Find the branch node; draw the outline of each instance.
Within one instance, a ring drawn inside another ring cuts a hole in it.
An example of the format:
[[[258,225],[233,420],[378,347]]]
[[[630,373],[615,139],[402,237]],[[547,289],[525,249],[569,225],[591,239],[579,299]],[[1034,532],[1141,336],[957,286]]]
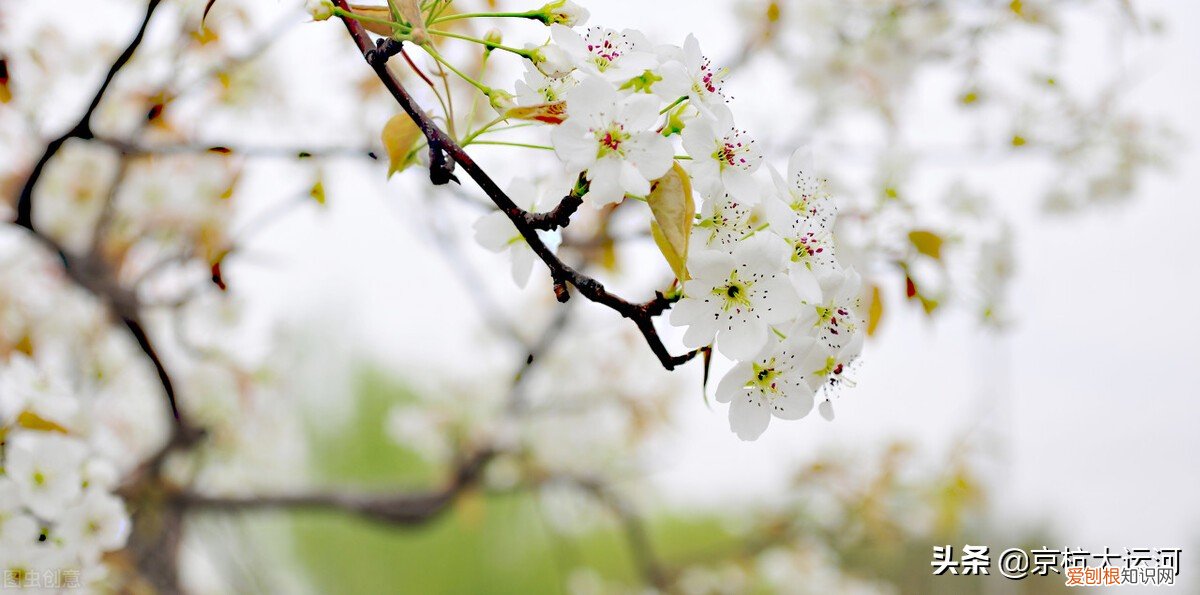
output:
[[[364,55],[368,63],[374,68],[378,70],[385,68],[387,63],[391,57],[399,54],[402,48],[402,42],[389,38],[381,38],[376,41],[376,48],[367,50]]]
[[[430,148],[430,179],[432,184],[437,185],[444,185],[452,181],[461,184],[457,177],[453,174],[454,168],[454,162],[448,159],[445,152],[439,144],[431,141],[429,146]]]
[[[552,210],[538,213],[525,213],[526,222],[531,228],[539,230],[552,231],[558,228],[564,228],[568,226],[573,215],[583,203],[583,198],[574,192],[563,198]]]
[[[570,299],[570,295],[567,284],[564,280],[558,277],[554,277],[553,282],[553,287],[556,299],[561,303],[565,303]]]

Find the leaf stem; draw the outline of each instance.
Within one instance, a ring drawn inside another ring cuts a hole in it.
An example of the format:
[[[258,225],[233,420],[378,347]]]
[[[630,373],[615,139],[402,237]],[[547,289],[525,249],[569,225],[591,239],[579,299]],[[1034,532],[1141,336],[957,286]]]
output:
[[[433,19],[429,24],[431,25],[444,22],[466,19],[477,18],[517,18],[538,19],[539,12],[482,12],[480,13],[467,13],[450,15]]]
[[[476,43],[492,49],[497,49],[509,52],[526,58],[530,58],[532,54],[530,51],[515,48],[483,39],[436,29],[428,29],[427,32],[431,34]]]
[[[460,70],[451,64],[441,56],[439,52],[429,42],[421,46],[426,52],[438,62],[443,65],[484,94],[490,96],[493,91],[491,88],[481,83]]]
[[[507,146],[543,150],[549,150],[553,152],[554,148],[550,146],[506,141],[494,141],[477,140],[469,144],[482,145]],[[465,142],[463,146],[466,146]]]

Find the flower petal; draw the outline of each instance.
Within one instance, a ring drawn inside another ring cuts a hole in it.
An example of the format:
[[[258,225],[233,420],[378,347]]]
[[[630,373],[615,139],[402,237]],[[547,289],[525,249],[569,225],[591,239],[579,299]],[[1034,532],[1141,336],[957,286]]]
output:
[[[742,440],[747,441],[756,440],[765,431],[769,424],[771,416],[768,408],[765,404],[761,395],[748,393],[733,400],[730,405],[729,414],[730,429]]]
[[[739,362],[724,376],[718,385],[714,396],[717,401],[723,403],[729,403],[737,396],[746,392],[744,388],[747,382],[753,376],[753,366],[749,363],[743,362]]]

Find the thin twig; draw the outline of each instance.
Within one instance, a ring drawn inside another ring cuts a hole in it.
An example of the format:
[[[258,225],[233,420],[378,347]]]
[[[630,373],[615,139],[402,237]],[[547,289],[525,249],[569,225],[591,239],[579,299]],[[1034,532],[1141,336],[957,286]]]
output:
[[[587,299],[606,306],[633,321],[643,335],[648,345],[666,369],[671,370],[693,359],[699,351],[695,350],[679,356],[673,356],[663,343],[654,326],[653,318],[667,309],[673,300],[659,293],[647,303],[633,303],[607,291],[599,281],[580,272],[565,263],[541,240],[528,212],[518,207],[476,162],[419,107],[398,79],[387,67],[388,59],[401,51],[401,43],[390,39],[381,39],[378,45],[373,44],[366,30],[355,19],[343,18],[344,23],[362,55],[400,106],[418,126],[428,141],[430,154],[429,167],[431,183],[441,185],[457,179],[452,172],[456,164],[464,170],[502,212],[506,214],[535,253],[549,267],[552,278],[563,288],[568,283]],[[344,10],[350,11],[346,0],[334,0],[335,4]],[[568,299],[570,295],[563,291],[558,293],[561,301]]]
[[[161,0],[149,0],[141,22],[133,38],[124,50],[111,65],[96,93],[78,121],[73,127],[48,143],[46,149],[36,163],[20,192],[17,203],[17,211],[16,224],[32,231],[33,227],[33,206],[32,195],[35,187],[49,162],[61,149],[64,144],[72,138],[87,139],[92,138],[91,119],[116,76],[132,57],[143,40],[150,21]]]
[[[93,140],[109,146],[127,156],[182,155],[210,154],[214,156],[235,156],[259,158],[300,159],[339,158],[366,158],[378,161],[378,150],[372,147],[335,146],[315,147],[289,146],[245,145],[234,143],[214,143],[192,142],[151,144],[98,135]]]

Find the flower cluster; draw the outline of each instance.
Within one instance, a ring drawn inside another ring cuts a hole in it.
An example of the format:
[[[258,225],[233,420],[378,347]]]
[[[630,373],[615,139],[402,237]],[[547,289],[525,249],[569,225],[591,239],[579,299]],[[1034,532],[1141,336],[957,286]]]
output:
[[[670,315],[674,325],[687,327],[683,343],[695,349],[715,342],[716,350],[737,362],[717,385],[716,400],[730,404],[730,428],[742,439],[753,440],[764,432],[772,416],[795,421],[811,412],[819,394],[824,395],[818,410],[825,419],[832,419],[831,388],[847,381],[846,373],[863,350],[864,330],[859,311],[860,277],[851,269],[843,269],[836,259],[831,234],[834,215],[833,200],[803,164],[802,150],[793,155],[785,177],[769,167],[774,184],[746,200],[734,197],[725,186],[703,197],[701,221],[694,227],[689,269],[692,278],[683,283],[683,296]]]
[[[766,429],[771,416],[796,420],[808,414],[822,392],[821,414],[833,418],[826,387],[839,383],[862,349],[863,335],[858,309],[859,275],[838,265],[833,244],[834,202],[799,151],[791,157],[786,175],[765,164],[763,152],[751,136],[737,126],[721,81],[725,71],[714,68],[691,35],[682,46],[654,46],[640,31],[593,27],[581,32],[560,24],[552,24],[549,43],[528,50],[524,77],[515,84],[517,108],[497,106],[503,119],[518,114],[551,125],[550,144],[567,176],[580,176],[583,201],[599,208],[623,202],[628,197],[649,202],[654,188],[677,163],[700,198],[698,214],[683,213],[682,227],[691,230],[683,273],[681,298],[671,315],[672,325],[687,327],[683,343],[694,349],[710,346],[737,363],[717,388],[717,400],[730,403],[730,425],[740,438],[754,440]],[[502,213],[492,213],[476,224],[477,239],[491,251],[513,250],[515,279],[523,286],[533,257],[521,235]],[[520,201],[532,204],[535,193],[519,181]]]
[[[116,465],[98,449],[98,441],[84,438],[95,416],[89,409],[96,401],[79,397],[55,374],[25,355],[13,355],[0,372],[0,434],[4,434],[0,471],[0,571],[23,586],[50,588],[78,588],[97,583],[107,574],[100,558],[107,552],[123,548],[130,532],[131,522],[122,500],[112,493],[120,478]]]

